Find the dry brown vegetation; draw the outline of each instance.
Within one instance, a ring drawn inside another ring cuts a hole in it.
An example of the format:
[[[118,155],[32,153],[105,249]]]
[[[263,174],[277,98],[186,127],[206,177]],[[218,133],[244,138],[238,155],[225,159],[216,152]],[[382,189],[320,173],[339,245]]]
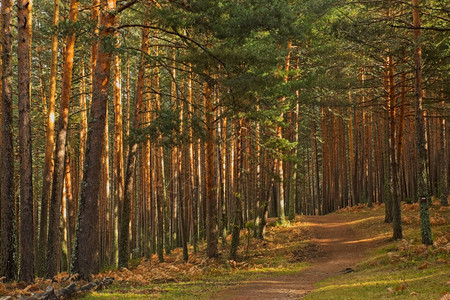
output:
[[[129,268],[110,270],[97,274],[93,279],[100,279],[106,277],[114,278],[117,292],[129,293],[130,289],[135,293],[145,295],[156,295],[166,292],[159,284],[163,283],[195,281],[207,278],[211,276],[227,276],[235,274],[273,272],[279,270],[293,269],[296,263],[309,261],[321,255],[321,246],[312,241],[312,234],[306,225],[301,222],[302,217],[297,217],[296,221],[286,226],[275,226],[276,220],[271,218],[265,240],[257,240],[251,236],[249,245],[247,245],[248,233],[246,229],[241,232],[242,243],[239,249],[240,261],[228,260],[229,239],[225,245],[221,244],[222,257],[215,259],[208,259],[206,255],[206,245],[201,245],[199,253],[191,253],[188,263],[183,262],[182,249],[176,249],[170,254],[165,257],[165,262],[161,263],[156,255],[143,259],[132,261]],[[420,243],[418,237],[408,234],[408,238],[400,242],[394,251],[388,252],[386,260],[373,260],[367,264],[372,265],[380,263],[403,264],[422,258],[417,266],[418,269],[426,269],[431,264],[448,264],[450,251],[450,236],[448,220],[450,213],[450,208],[434,205],[431,209],[431,221],[434,231],[435,240],[433,246],[425,246]],[[366,232],[367,236],[373,236],[381,234],[388,236],[390,232],[390,225],[383,222],[384,205],[377,205],[369,209],[364,204],[339,210],[336,214],[343,215],[353,224]],[[26,296],[43,292],[50,284],[56,290],[66,287],[77,278],[65,272],[57,275],[53,280],[37,278],[34,284],[27,286],[24,282],[6,283],[0,283],[0,296]],[[404,231],[412,231],[418,224],[418,204],[402,204]],[[79,286],[86,282],[77,282]]]

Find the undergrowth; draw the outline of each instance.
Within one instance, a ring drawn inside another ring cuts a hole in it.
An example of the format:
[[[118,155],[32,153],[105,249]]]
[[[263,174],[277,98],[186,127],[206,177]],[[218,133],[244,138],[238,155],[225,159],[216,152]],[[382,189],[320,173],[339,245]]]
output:
[[[421,243],[420,229],[417,204],[402,204],[402,215],[404,239],[400,241],[392,241],[380,248],[376,249],[361,263],[355,268],[355,272],[348,274],[343,274],[329,278],[317,284],[317,289],[307,295],[304,299],[439,299],[443,298],[450,299],[450,227],[448,222],[450,215],[450,208],[433,205],[430,210],[434,244],[430,246],[426,246]],[[380,206],[373,208],[361,207],[338,212],[347,214],[349,218],[358,218],[363,217],[356,226],[365,231],[367,236],[391,235],[391,225],[384,223],[384,206]]]
[[[176,249],[169,255],[165,256],[165,262],[160,263],[156,255],[147,258],[131,261],[129,269],[106,269],[95,277],[100,278],[106,276],[113,277],[116,282],[106,290],[98,291],[84,297],[83,299],[145,299],[154,298],[177,299],[207,299],[218,291],[242,282],[268,276],[296,273],[309,266],[308,261],[320,255],[321,247],[312,241],[312,236],[299,216],[296,221],[278,227],[275,219],[271,220],[265,240],[260,240],[248,235],[248,229],[241,231],[241,242],[239,250],[240,261],[228,260],[229,242],[221,244],[222,257],[211,259],[206,258],[205,244],[201,245],[199,253],[193,253],[191,247],[188,263],[183,262],[181,249]],[[343,209],[335,213],[344,218],[352,225],[354,230],[364,234],[367,239],[384,240],[383,245],[369,253],[366,259],[355,268],[353,272],[332,277],[317,284],[317,289],[307,295],[306,299],[439,299],[448,293],[450,285],[449,279],[450,227],[448,223],[450,212],[449,207],[432,206],[430,211],[434,242],[433,246],[425,246],[421,243],[417,204],[402,204],[402,215],[404,240],[385,242],[392,234],[392,225],[384,222],[384,205],[368,208],[363,205]],[[68,275],[63,273],[57,276],[54,282],[38,279],[34,285],[28,286],[18,283],[6,285],[0,284],[0,295],[29,295],[33,292],[38,292],[50,284],[63,287],[70,279]]]

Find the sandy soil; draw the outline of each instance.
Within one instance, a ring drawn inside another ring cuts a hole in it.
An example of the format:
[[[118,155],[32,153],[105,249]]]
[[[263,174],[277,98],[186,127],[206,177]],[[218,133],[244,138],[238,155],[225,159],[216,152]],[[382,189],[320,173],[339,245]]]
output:
[[[298,299],[305,295],[315,288],[315,283],[331,276],[341,273],[351,272],[353,267],[365,256],[367,250],[383,242],[378,239],[367,238],[364,233],[353,230],[351,225],[343,216],[337,215],[328,215],[326,216],[306,216],[302,217],[302,221],[307,223],[308,229],[312,234],[314,241],[320,245],[320,252],[316,255],[311,255],[314,259],[310,259],[312,266],[296,274],[268,277],[262,279],[248,282],[223,290],[211,298],[214,299]]]

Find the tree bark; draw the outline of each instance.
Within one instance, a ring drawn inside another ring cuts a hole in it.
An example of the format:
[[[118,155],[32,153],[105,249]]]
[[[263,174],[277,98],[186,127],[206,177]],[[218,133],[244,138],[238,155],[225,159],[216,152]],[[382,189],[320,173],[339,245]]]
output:
[[[123,197],[123,201],[120,201],[121,218],[119,221],[120,226],[119,233],[119,243],[118,247],[119,253],[119,267],[126,267],[129,259],[129,242],[130,238],[129,231],[130,231],[131,203],[133,197],[134,177],[136,166],[137,143],[132,141],[129,145],[126,169],[124,189]],[[148,39],[149,29],[145,28],[142,31],[141,50],[141,54],[136,91],[136,99],[133,123],[132,125],[134,129],[138,129],[140,126],[140,114],[143,103],[145,73],[147,64],[145,62],[149,50],[148,43]]]
[[[56,85],[57,69],[58,43],[58,37],[56,32],[52,34],[51,47],[50,81],[50,86],[47,116],[46,140],[43,175],[42,193],[41,202],[41,211],[38,252],[37,266],[38,276],[43,276],[45,273],[46,264],[45,260],[47,243],[48,223],[48,217],[49,203],[51,195],[51,188],[54,168],[53,155],[55,140],[54,132],[55,120]],[[54,3],[52,25],[56,27],[59,22],[59,6],[60,0],[55,0]]]
[[[115,266],[118,256],[118,249],[115,244],[118,237],[118,224],[116,223],[119,218],[118,216],[120,209],[120,205],[123,199],[124,191],[124,171],[123,148],[123,110],[121,90],[122,89],[121,72],[121,62],[119,54],[114,55],[114,85],[113,89],[114,99],[114,148],[113,167],[114,189],[114,233],[113,244],[114,242],[113,260]]]
[[[12,35],[11,30],[12,10],[13,0],[2,0],[1,10],[2,12],[2,107],[2,132],[0,169],[1,183],[1,217],[0,221],[2,249],[0,275],[5,276],[6,281],[10,281],[15,279],[17,270],[16,251],[16,239],[15,218],[14,171],[13,126],[12,93],[12,63],[11,59],[12,51]]]
[[[19,280],[29,283],[34,282],[34,251],[33,208],[32,159],[31,126],[31,56],[31,32],[32,28],[31,17],[31,12],[32,4],[31,0],[19,0],[17,4],[18,10],[17,14],[18,18],[18,45],[17,49],[18,61],[18,96],[19,118],[19,145],[20,167],[20,265]]]
[[[210,259],[218,256],[218,240],[217,199],[215,189],[216,176],[215,163],[215,142],[213,118],[212,95],[210,87],[208,83],[204,83],[204,97],[206,113],[206,129],[207,133],[206,148],[206,219],[207,245],[207,255]]]
[[[415,103],[415,130],[416,134],[415,139],[417,151],[418,168],[417,172],[418,190],[418,195],[420,206],[420,219],[422,243],[428,245],[432,245],[433,244],[429,214],[428,202],[430,201],[429,196],[429,175],[427,174],[426,165],[427,154],[425,132],[422,87],[422,54],[420,36],[421,36],[420,25],[420,21],[419,0],[412,0],[413,12],[414,37],[415,45],[414,53],[415,73]]]
[[[403,238],[401,222],[401,204],[398,191],[399,189],[399,184],[398,159],[396,156],[395,145],[396,147],[396,138],[395,131],[396,133],[395,114],[396,98],[394,78],[394,67],[393,60],[392,56],[388,56],[388,66],[389,98],[390,118],[389,116],[390,124],[390,151],[391,171],[391,175],[392,205],[393,239],[396,240]]]
[[[60,249],[60,238],[59,234],[60,218],[60,209],[63,193],[65,156],[66,152],[67,131],[69,118],[70,92],[71,92],[72,75],[74,56],[75,41],[76,37],[75,28],[73,27],[66,37],[66,46],[61,96],[60,113],[58,123],[54,160],[55,165],[54,168],[53,180],[50,205],[48,238],[46,264],[47,266],[46,273],[46,277],[50,278],[56,275],[58,271],[58,256]],[[78,0],[70,0],[69,20],[73,22],[77,22],[78,10]]]
[[[233,222],[231,225],[231,229],[232,237],[231,235],[230,255],[230,259],[236,261],[237,259],[237,252],[239,245],[240,237],[241,221],[241,211],[243,191],[241,187],[242,178],[243,156],[242,149],[243,151],[243,136],[242,119],[236,121],[236,127],[235,131],[236,135],[235,140],[234,180],[235,180],[234,191],[234,207]]]
[[[102,156],[104,140],[109,81],[112,54],[108,49],[108,40],[112,39],[116,17],[114,12],[116,5],[116,0],[103,0],[102,3],[103,10],[101,15],[100,28],[100,41],[94,79],[92,100],[88,134],[81,195],[79,206],[78,225],[76,234],[76,238],[72,271],[79,274],[82,279],[89,279],[90,275],[99,272],[99,249],[98,230],[99,226],[98,213],[98,193],[101,177],[101,162],[98,158]]]

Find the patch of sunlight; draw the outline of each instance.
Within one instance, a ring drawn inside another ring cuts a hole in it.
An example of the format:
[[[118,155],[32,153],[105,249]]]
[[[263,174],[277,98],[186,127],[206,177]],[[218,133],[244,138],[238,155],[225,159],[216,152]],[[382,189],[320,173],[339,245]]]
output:
[[[82,299],[86,300],[97,299],[121,299],[136,300],[140,300],[147,299],[150,297],[147,295],[143,295],[128,293],[130,294],[116,293],[103,293],[95,292],[93,293],[82,298]]]
[[[370,238],[356,240],[343,242],[343,244],[354,244],[364,242],[371,242],[381,240],[385,238],[385,235],[381,235],[377,236]]]
[[[347,224],[356,225],[354,224],[359,224],[375,220],[375,219],[379,219],[381,217],[377,216],[372,216],[374,217],[370,217],[356,220],[347,222]]]
[[[329,244],[333,243],[340,242],[344,239],[340,238],[341,239],[325,239],[317,238],[319,239],[314,239],[320,242],[321,243],[325,244]]]
[[[445,274],[445,272],[441,272],[437,273],[434,273],[430,275],[409,279],[411,278],[405,279],[392,279],[388,278],[384,280],[376,280],[346,284],[339,284],[331,285],[323,287],[317,289],[317,291],[328,291],[340,289],[344,288],[361,287],[367,287],[381,285],[386,285],[399,284],[405,282],[411,282],[423,280],[441,276]]]

